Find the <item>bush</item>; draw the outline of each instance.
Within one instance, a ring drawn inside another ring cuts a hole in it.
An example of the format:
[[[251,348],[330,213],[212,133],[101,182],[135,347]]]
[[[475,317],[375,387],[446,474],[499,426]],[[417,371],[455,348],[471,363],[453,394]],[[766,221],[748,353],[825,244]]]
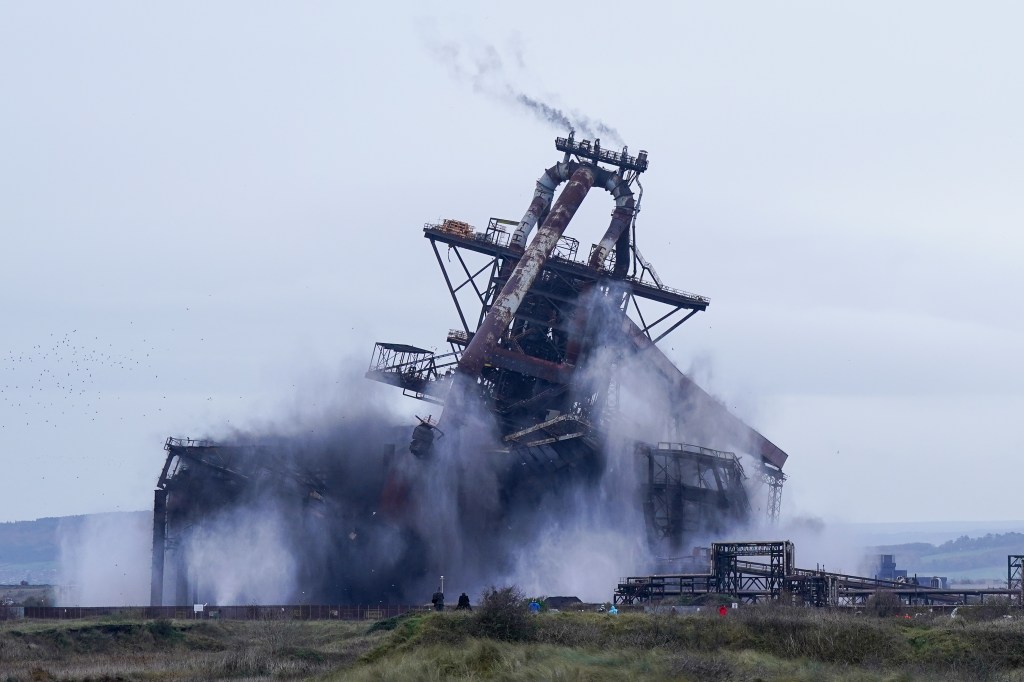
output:
[[[171,620],[163,618],[152,621],[147,625],[150,632],[156,640],[181,639],[181,633],[175,629]]]
[[[535,624],[531,618],[525,596],[519,588],[513,585],[500,588],[493,587],[485,591],[479,606],[474,613],[474,621],[480,635],[504,641],[526,641],[533,637],[535,630]]]
[[[991,620],[1021,618],[1024,614],[1021,609],[1020,604],[1007,598],[1001,599],[992,599],[983,603],[961,606],[957,610],[957,617],[970,622],[978,622]]]
[[[868,600],[866,605],[868,613],[873,613],[880,617],[888,617],[897,615],[903,611],[903,603],[898,595],[889,591],[876,591]]]

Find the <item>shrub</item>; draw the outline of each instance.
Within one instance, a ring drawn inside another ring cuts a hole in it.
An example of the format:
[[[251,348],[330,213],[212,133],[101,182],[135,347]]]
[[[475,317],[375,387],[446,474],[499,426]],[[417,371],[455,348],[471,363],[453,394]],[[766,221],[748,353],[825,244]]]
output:
[[[509,641],[526,641],[533,637],[535,630],[535,624],[531,618],[525,596],[519,588],[513,585],[500,588],[493,587],[485,591],[479,606],[474,613],[475,625],[481,635],[495,639]]]
[[[155,640],[180,639],[182,634],[176,630],[170,619],[162,618],[148,623],[148,628]]]
[[[903,609],[903,605],[902,601],[898,595],[889,591],[876,591],[868,600],[866,605],[868,613],[872,613],[880,617],[886,617],[898,615]]]
[[[992,599],[983,603],[957,607],[957,617],[970,622],[976,622],[1008,618],[1019,618],[1023,616],[1019,603],[1006,598],[1002,599]]]

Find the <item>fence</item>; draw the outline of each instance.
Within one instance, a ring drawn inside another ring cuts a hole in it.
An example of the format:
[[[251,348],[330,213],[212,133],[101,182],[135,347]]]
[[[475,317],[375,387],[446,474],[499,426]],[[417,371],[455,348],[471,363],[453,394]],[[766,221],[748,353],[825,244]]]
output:
[[[40,607],[0,606],[0,621],[27,619],[68,620],[106,618],[139,619],[190,619],[263,620],[377,620],[397,616],[411,611],[424,610],[423,606],[397,605],[358,606],[344,605],[249,605],[215,606],[208,605],[200,612],[190,606],[138,607]]]

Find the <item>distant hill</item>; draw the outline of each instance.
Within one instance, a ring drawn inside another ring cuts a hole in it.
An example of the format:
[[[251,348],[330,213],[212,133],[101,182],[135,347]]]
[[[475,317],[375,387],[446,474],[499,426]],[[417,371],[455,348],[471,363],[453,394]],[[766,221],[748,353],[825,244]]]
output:
[[[883,545],[873,548],[879,554],[894,554],[898,568],[908,570],[909,574],[947,576],[957,583],[965,580],[1006,581],[1007,556],[1013,554],[1024,554],[1024,533],[1018,532],[996,534],[989,533],[983,536],[972,538],[964,535],[937,545],[919,542]]]
[[[0,584],[18,584],[24,579],[33,584],[51,584],[57,582],[62,538],[72,538],[79,534],[88,522],[106,518],[127,520],[135,518],[149,518],[151,511],[115,512],[100,514],[42,518],[37,520],[0,523]]]
[[[987,534],[1000,534],[1014,532],[1024,532],[1024,520],[976,521],[947,521],[907,522],[892,521],[884,522],[844,522],[840,521],[829,525],[859,539],[866,545],[872,546],[893,545],[909,543],[929,543],[938,545],[965,535],[972,538],[981,537]]]
[[[895,554],[898,568],[920,576],[947,576],[955,582],[978,581],[997,583],[1006,579],[1006,558],[1008,554],[1024,554],[1024,522],[958,523],[928,524],[862,524],[856,528],[858,537],[870,545],[871,563],[877,562],[877,554]],[[120,523],[106,524],[120,528],[144,526],[150,523],[151,511],[139,511],[43,518],[37,520],[0,523],[0,584],[18,585],[23,579],[34,585],[59,583],[61,579],[59,568],[62,541],[81,537],[86,527],[106,520]],[[1011,532],[984,532],[986,528],[992,530],[1007,530]],[[873,569],[867,568],[862,571],[870,576]],[[952,534],[958,530],[964,533],[956,537]]]

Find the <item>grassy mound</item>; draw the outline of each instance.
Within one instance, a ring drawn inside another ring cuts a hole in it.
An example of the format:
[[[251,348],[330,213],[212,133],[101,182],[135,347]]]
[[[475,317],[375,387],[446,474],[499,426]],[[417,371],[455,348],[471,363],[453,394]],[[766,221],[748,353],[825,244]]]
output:
[[[722,618],[714,609],[691,615],[567,613],[529,614],[515,595],[505,594],[471,612],[418,612],[375,623],[276,621],[255,622],[165,621],[22,622],[0,624],[0,682],[132,680],[254,680],[307,679],[330,680],[636,680],[900,680],[1024,680],[1024,623],[1020,609],[962,610],[956,618],[924,612],[912,618],[766,606],[731,610]]]

